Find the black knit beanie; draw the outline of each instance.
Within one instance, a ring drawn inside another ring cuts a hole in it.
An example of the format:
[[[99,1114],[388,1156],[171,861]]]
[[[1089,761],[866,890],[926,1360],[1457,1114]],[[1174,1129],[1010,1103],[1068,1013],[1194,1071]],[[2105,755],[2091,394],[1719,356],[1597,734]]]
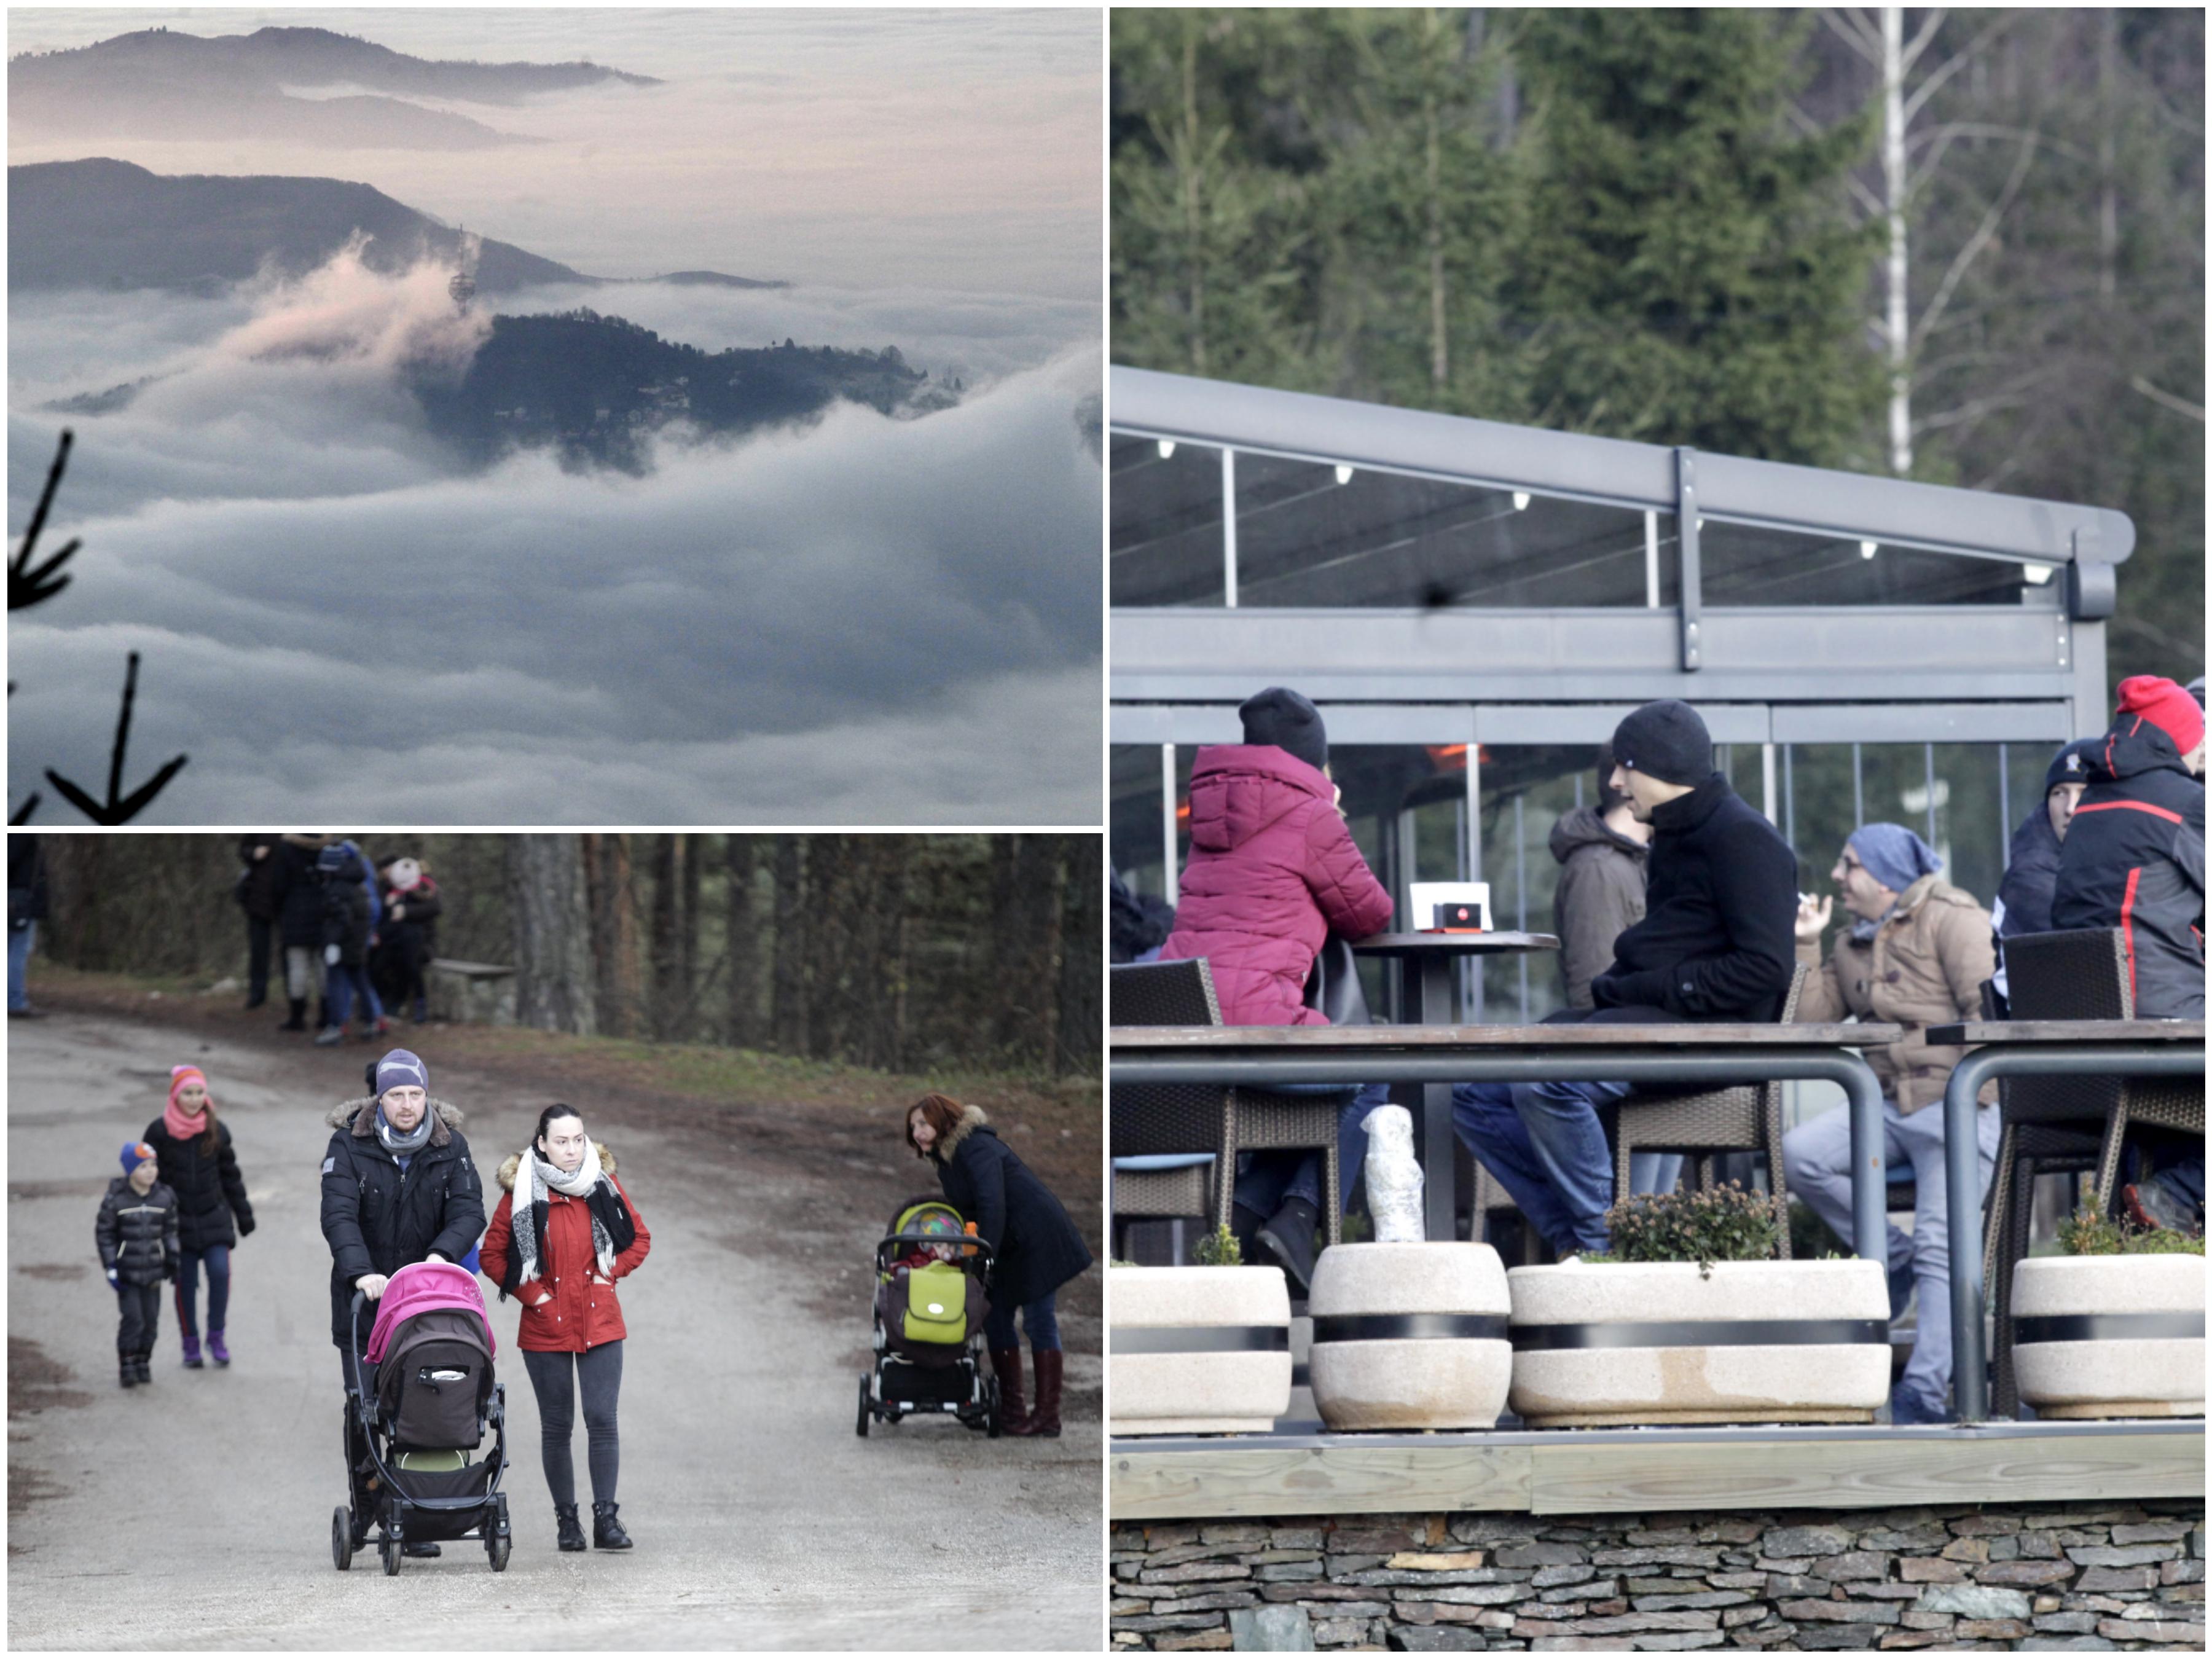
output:
[[[2072,742],[2057,750],[2046,771],[2045,793],[2063,784],[2087,784],[2090,781],[2087,769],[2088,761],[2103,747],[2104,738],[2100,735]]]
[[[1328,757],[1326,730],[1319,712],[1310,700],[1294,690],[1273,686],[1249,698],[1239,709],[1245,744],[1277,746],[1319,770],[1326,766]]]
[[[1611,744],[1618,763],[1624,769],[1637,771],[1668,783],[1693,786],[1703,783],[1715,771],[1711,736],[1701,717],[1687,704],[1676,699],[1662,699],[1643,705],[1623,720],[1617,728]]]

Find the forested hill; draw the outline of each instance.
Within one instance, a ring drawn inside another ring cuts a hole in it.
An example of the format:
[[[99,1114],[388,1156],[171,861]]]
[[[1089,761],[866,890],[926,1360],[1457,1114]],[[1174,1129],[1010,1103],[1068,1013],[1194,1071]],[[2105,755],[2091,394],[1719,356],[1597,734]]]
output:
[[[11,289],[181,289],[210,294],[270,268],[283,276],[299,276],[325,264],[358,233],[368,238],[362,255],[371,270],[394,275],[425,258],[452,264],[461,258],[462,232],[363,184],[324,178],[268,175],[160,175],[131,163],[106,157],[15,166],[8,168],[9,282]],[[600,285],[606,282],[514,246],[484,237],[473,274],[479,293],[507,293],[536,284]],[[666,279],[690,285],[780,288],[785,283],[687,270]]]
[[[680,421],[712,434],[737,434],[815,416],[841,399],[863,404],[885,414],[922,414],[951,405],[958,390],[908,366],[895,346],[878,353],[795,344],[711,353],[670,340],[627,320],[581,310],[556,315],[500,316],[459,383],[419,374],[414,388],[436,434],[484,462],[517,447],[555,447],[566,466],[599,465],[642,472],[649,434]]]

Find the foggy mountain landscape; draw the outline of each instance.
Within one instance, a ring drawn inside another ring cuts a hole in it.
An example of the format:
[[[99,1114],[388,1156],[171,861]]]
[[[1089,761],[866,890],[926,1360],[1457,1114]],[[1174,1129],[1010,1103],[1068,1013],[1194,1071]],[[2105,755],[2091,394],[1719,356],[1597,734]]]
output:
[[[313,28],[264,27],[270,13],[54,11],[10,13],[10,531],[21,539],[64,426],[76,437],[46,539],[82,538],[67,590],[11,621],[10,812],[42,792],[35,823],[70,819],[43,775],[97,775],[112,737],[125,655],[143,658],[127,783],[172,753],[191,757],[140,822],[1091,822],[1100,810],[1098,19],[1078,14],[849,14],[318,11]],[[385,99],[510,131],[519,143],[423,149],[388,133],[333,143],[215,131],[188,109],[251,99]],[[118,113],[131,76],[181,61],[175,117]]]

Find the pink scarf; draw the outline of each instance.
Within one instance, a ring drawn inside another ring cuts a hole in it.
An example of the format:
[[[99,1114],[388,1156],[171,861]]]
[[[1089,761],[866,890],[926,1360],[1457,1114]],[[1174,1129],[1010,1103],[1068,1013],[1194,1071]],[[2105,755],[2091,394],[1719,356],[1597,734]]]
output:
[[[207,1081],[198,1067],[187,1065],[173,1067],[167,1106],[164,1115],[164,1124],[171,1137],[182,1143],[204,1133],[207,1127],[206,1109],[188,1115],[181,1109],[178,1097],[180,1088],[189,1080],[198,1080],[204,1089]]]

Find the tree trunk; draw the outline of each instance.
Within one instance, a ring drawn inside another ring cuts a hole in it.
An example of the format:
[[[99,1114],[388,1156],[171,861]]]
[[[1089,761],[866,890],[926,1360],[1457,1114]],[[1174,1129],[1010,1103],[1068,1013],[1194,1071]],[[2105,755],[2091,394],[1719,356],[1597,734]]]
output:
[[[586,836],[599,1026],[606,1034],[625,1037],[637,1036],[643,1000],[641,969],[632,886],[632,868],[628,837],[618,833]]]
[[[652,981],[652,1004],[647,1028],[656,1040],[665,1039],[684,1003],[678,981],[678,873],[679,837],[670,833],[654,836],[652,851],[652,892],[649,939]]]
[[[1200,143],[1197,108],[1197,48],[1202,21],[1189,15],[1185,15],[1182,66],[1182,193],[1188,259],[1188,312],[1190,332],[1192,374],[1202,377],[1207,374],[1206,337],[1206,286]]]
[[[994,876],[1006,872],[994,943],[1004,973],[997,991],[996,1046],[1012,1062],[1049,1066],[1054,1043],[1054,967],[1063,884],[1060,838],[1027,835],[1003,838],[997,848],[1008,848],[1004,858],[994,858]]]
[[[696,1015],[696,1000],[704,993],[698,978],[702,844],[697,834],[688,834],[680,837],[680,911],[678,927],[678,992],[672,1035],[678,1040],[689,1040],[693,1036]]]
[[[1903,8],[1886,7],[1881,9],[1883,115],[1882,154],[1885,208],[1888,234],[1885,336],[1891,380],[1888,424],[1893,471],[1899,477],[1909,476],[1912,467],[1906,214],[1908,179],[1904,91]]]
[[[1426,237],[1430,307],[1431,386],[1441,392],[1449,374],[1442,191],[1441,137],[1436,91],[1432,81],[1424,89],[1423,100],[1425,135],[1425,191],[1428,222]],[[1437,40],[1437,16],[1434,8],[1422,11],[1425,59],[1423,66],[1425,81],[1433,75],[1433,60],[1439,49]]]
[[[1052,1068],[1054,1076],[1097,1073],[1102,1042],[1103,936],[1103,871],[1100,837],[1079,834],[1067,838],[1066,907],[1063,913],[1055,1042]]]
[[[807,1053],[821,1060],[839,1056],[848,1024],[842,975],[850,922],[846,872],[846,837],[834,834],[811,836],[808,854],[809,913],[805,920],[805,976],[809,1024]]]
[[[2109,308],[2116,295],[2118,237],[2117,192],[2114,173],[2114,127],[2117,118],[2114,95],[2114,62],[2118,49],[2118,10],[2108,8],[2099,12],[2098,100],[2098,162],[2100,184],[2099,255],[2099,294],[2100,305]]]
[[[781,834],[775,838],[774,977],[774,1047],[785,1053],[803,1054],[808,1050],[809,1025],[804,966],[806,837]]]
[[[587,1036],[597,1031],[596,1000],[589,902],[580,837],[571,835],[524,835],[508,838],[507,878],[514,930],[519,1024],[536,1029]]]
[[[727,883],[726,935],[729,978],[728,1043],[747,1048],[759,1045],[760,943],[752,908],[751,889],[756,860],[755,837],[733,834],[726,837],[725,857]]]

